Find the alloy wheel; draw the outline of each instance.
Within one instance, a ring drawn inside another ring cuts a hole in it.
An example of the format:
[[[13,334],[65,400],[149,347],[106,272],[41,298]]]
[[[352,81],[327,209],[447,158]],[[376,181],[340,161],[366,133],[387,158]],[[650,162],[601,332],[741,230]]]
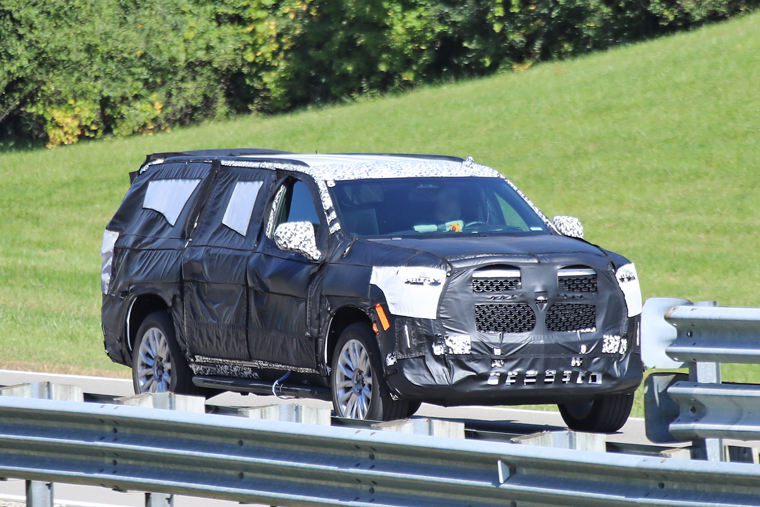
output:
[[[365,419],[369,411],[372,398],[372,392],[374,379],[368,351],[359,340],[351,339],[345,343],[340,352],[337,365],[339,371],[335,373],[334,379],[340,413],[342,417],[357,419]]]
[[[165,334],[158,327],[150,327],[143,336],[138,351],[137,375],[140,392],[145,393],[167,392],[170,388],[172,373],[172,366],[168,340]]]

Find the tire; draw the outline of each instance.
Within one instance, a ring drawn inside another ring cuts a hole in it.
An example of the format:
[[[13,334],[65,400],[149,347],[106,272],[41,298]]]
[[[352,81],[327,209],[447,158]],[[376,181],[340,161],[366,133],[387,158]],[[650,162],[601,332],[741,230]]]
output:
[[[612,433],[618,431],[626,422],[630,414],[634,399],[634,393],[605,396],[586,403],[563,405],[558,405],[562,417],[570,430],[599,433]]]
[[[408,409],[407,409],[405,418],[407,418],[411,417],[418,411],[420,407],[422,402],[418,401],[408,401]]]
[[[133,350],[132,372],[134,390],[137,395],[148,392],[164,392],[168,391],[180,394],[197,394],[195,387],[192,382],[192,373],[176,340],[173,322],[168,313],[161,311],[151,314],[141,323]]]
[[[355,323],[345,329],[338,340],[332,360],[331,384],[335,414],[343,418],[385,421],[405,418],[409,409],[409,401],[393,400],[384,379],[380,354],[374,334],[367,323]]]

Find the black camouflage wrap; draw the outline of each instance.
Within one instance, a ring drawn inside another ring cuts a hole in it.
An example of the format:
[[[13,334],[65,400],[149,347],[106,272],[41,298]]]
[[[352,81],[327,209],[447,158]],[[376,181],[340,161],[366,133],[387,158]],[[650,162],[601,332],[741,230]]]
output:
[[[330,178],[338,178],[347,165],[310,168],[294,154],[256,158],[206,152],[152,156],[138,173],[107,230],[119,234],[113,247],[107,291],[103,296],[102,319],[106,352],[113,361],[130,365],[132,340],[141,319],[152,311],[168,310],[174,320],[178,341],[196,376],[273,381],[291,370],[288,382],[316,386],[328,386],[330,354],[342,328],[358,319],[375,325],[387,382],[394,396],[446,405],[481,404],[564,403],[635,390],[643,376],[639,348],[639,315],[627,316],[626,301],[614,273],[629,260],[580,239],[563,236],[551,226],[548,234],[521,233],[508,236],[460,236],[405,239],[352,239],[343,232],[329,198]],[[284,224],[278,238],[272,225],[272,206],[282,198],[281,185],[296,178],[308,185],[320,216],[315,247],[280,249],[275,240],[304,244],[305,225]],[[172,227],[160,212],[142,207],[149,182],[163,179],[200,179]],[[245,236],[221,223],[237,182],[262,182]],[[470,161],[413,160],[406,164],[393,163],[384,168],[388,177],[403,177],[405,169],[424,173],[426,163],[438,174],[474,172],[484,178],[494,173]],[[504,325],[494,314],[517,315],[517,328],[487,329]],[[520,282],[483,278],[490,272],[519,273]],[[379,304],[388,316],[390,327],[384,330],[376,309]],[[352,176],[372,174],[369,162],[363,162]],[[578,273],[571,283],[561,280],[561,273]]]

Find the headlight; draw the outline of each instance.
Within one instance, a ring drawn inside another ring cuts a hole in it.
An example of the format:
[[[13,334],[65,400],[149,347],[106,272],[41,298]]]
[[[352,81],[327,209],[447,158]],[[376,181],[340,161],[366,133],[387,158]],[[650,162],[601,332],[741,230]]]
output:
[[[640,285],[636,269],[633,263],[629,263],[619,268],[616,273],[616,278],[619,286],[624,295],[628,313],[628,317],[632,317],[640,314],[642,310],[642,299]]]
[[[112,267],[112,262],[115,243],[119,237],[119,233],[114,231],[104,230],[100,255],[102,260],[101,277],[101,290],[103,294],[108,294],[108,291],[111,279]]]

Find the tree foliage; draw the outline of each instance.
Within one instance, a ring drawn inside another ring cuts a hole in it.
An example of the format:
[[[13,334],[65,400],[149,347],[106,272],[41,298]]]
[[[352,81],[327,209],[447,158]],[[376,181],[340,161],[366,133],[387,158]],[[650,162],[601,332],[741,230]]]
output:
[[[253,111],[274,112],[311,104],[323,104],[344,98],[397,90],[420,83],[525,69],[535,62],[564,58],[643,39],[733,16],[758,5],[760,0],[652,0],[641,2],[612,0],[154,0],[3,0],[0,4],[0,137],[45,137],[49,146],[74,143],[81,138],[152,132],[208,119]]]

